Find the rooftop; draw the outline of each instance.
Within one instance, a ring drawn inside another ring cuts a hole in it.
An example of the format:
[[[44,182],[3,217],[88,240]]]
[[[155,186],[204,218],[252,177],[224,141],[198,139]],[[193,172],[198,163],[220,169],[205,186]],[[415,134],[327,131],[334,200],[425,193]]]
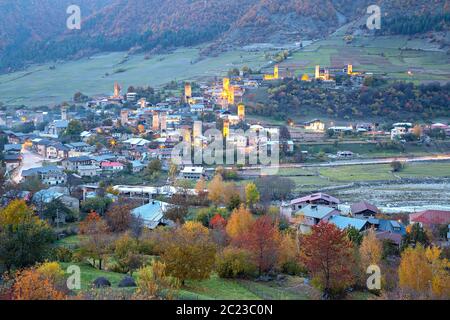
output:
[[[303,215],[309,217],[320,219],[322,219],[331,213],[335,211],[337,212],[337,210],[333,208],[327,206],[317,205],[308,205],[302,209],[297,212],[296,215]]]
[[[164,211],[168,209],[169,204],[161,201],[154,200],[148,204],[142,206],[134,209],[132,212],[133,215],[140,218],[144,221],[145,226],[151,229],[156,228],[162,221],[164,217]]]
[[[362,201],[351,205],[351,213],[353,214],[357,214],[363,212],[367,210],[368,210],[378,214],[379,210],[376,206],[369,203],[365,201]]]
[[[416,213],[410,215],[410,219],[411,223],[419,223],[431,225],[432,224],[450,224],[450,211],[430,210],[420,212]]]
[[[332,216],[329,221],[331,223],[335,224],[338,228],[342,230],[347,228],[349,227],[353,227],[357,229],[359,231],[363,230],[365,226],[369,223],[368,220],[359,219],[348,217],[337,215],[336,216]]]
[[[299,203],[315,201],[320,200],[325,200],[331,203],[339,204],[340,202],[338,199],[331,196],[327,194],[323,193],[315,193],[317,194],[312,194],[307,196],[295,199],[291,201],[291,205]]]

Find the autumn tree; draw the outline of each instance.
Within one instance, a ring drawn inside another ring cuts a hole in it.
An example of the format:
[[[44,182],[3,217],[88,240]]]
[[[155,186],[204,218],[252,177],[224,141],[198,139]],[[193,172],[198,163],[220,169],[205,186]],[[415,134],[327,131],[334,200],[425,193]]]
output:
[[[179,287],[179,282],[178,280],[167,275],[167,268],[165,264],[159,261],[154,261],[152,265],[143,267],[138,270],[137,283],[138,288],[134,298],[140,300],[149,300],[161,297],[165,299],[172,299]]]
[[[206,200],[207,194],[207,185],[204,177],[202,176],[197,182],[195,188],[196,193],[200,201],[204,201],[205,198]]]
[[[246,249],[234,247],[230,247],[225,248],[218,256],[217,259],[216,268],[218,275],[222,278],[235,278],[248,277],[256,275],[257,270],[257,266],[254,262],[252,253]]]
[[[162,262],[166,265],[168,274],[180,280],[183,285],[186,279],[200,280],[209,278],[215,262],[216,248],[210,237],[209,230],[201,224],[197,222],[188,222],[173,231],[163,245],[163,252],[161,256]]]
[[[251,208],[256,204],[258,203],[260,199],[260,195],[258,190],[255,184],[253,183],[248,183],[245,187],[246,202],[249,207]]]
[[[345,231],[342,231],[332,224],[324,222],[320,222],[319,224],[312,227],[312,233],[302,236],[300,247],[300,260],[307,268],[314,281],[323,292],[325,298],[329,298],[330,296],[340,292],[353,283],[352,267],[353,261],[353,251],[351,242],[349,241]]]
[[[226,231],[226,229],[227,221],[218,213],[212,217],[209,223],[209,227],[211,228],[211,235],[213,240],[217,245],[221,247],[225,247],[228,241],[228,237]]]
[[[178,166],[172,162],[171,162],[169,166],[168,175],[172,182],[173,181],[177,178],[176,177],[178,169]]]
[[[286,273],[295,273],[300,270],[299,259],[299,248],[298,243],[295,237],[288,232],[284,232],[280,237],[278,255],[278,259],[277,263],[279,268]]]
[[[226,231],[230,238],[235,239],[239,236],[247,232],[250,228],[254,221],[252,214],[246,209],[244,205],[242,205],[238,208],[233,211],[229,220],[226,227]]]
[[[183,224],[189,212],[188,207],[185,205],[172,205],[166,210],[164,214],[165,218],[177,223]]]
[[[102,271],[102,263],[106,254],[110,252],[111,246],[111,238],[108,234],[108,227],[105,221],[95,212],[91,212],[87,218],[80,225],[80,231],[87,236],[82,242],[78,254],[81,257],[87,258],[91,262],[94,267],[98,267]]]
[[[91,234],[95,233],[100,226],[103,226],[103,221],[99,214],[98,215],[95,211],[91,211],[81,223],[80,221],[79,230],[81,234]]]
[[[377,238],[374,229],[370,229],[368,233],[364,236],[359,250],[361,263],[361,266],[364,272],[371,265],[379,265],[381,261],[383,252],[383,247],[381,242]]]
[[[0,210],[0,226],[4,226],[11,225],[16,226],[22,223],[25,223],[38,220],[36,216],[34,216],[33,211],[27,205],[25,201],[16,199],[10,202],[4,209]]]
[[[418,244],[415,248],[409,247],[405,249],[401,256],[401,260],[398,271],[399,277],[399,284],[400,288],[414,295],[427,295],[431,294],[437,297],[441,297],[450,298],[450,277],[447,270],[450,266],[449,260],[440,258],[441,250],[437,247],[425,249],[422,245]]]
[[[212,229],[222,229],[226,227],[227,223],[227,222],[221,215],[217,213],[217,214],[213,216],[214,217],[210,220],[209,224]]]
[[[30,208],[23,201],[13,200],[7,207],[0,211],[0,264],[4,266],[8,272],[13,268],[21,268],[30,266],[45,259],[49,253],[52,244],[55,239],[55,235],[49,225],[35,216]]]
[[[226,182],[228,183],[224,183],[223,194],[223,203],[229,208],[235,209],[239,206],[241,202],[240,195],[238,188],[234,182]]]
[[[450,261],[446,258],[442,258],[442,250],[438,247],[435,246],[427,248],[425,253],[428,261],[431,266],[432,273],[431,286],[432,292],[434,296],[443,298],[450,299],[450,275],[449,271],[450,267]]]
[[[410,225],[406,228],[406,235],[403,237],[402,242],[402,250],[410,245],[413,245],[420,244],[424,246],[428,246],[430,243],[429,237],[426,231],[419,223],[414,223],[416,224]]]
[[[105,220],[111,232],[116,232],[118,233],[127,231],[130,227],[132,222],[132,213],[133,205],[130,203],[124,202],[126,203],[121,203],[112,205],[106,213],[105,216]]]
[[[49,267],[44,265],[39,266],[16,272],[13,288],[13,299],[18,300],[65,300],[67,297],[65,293],[57,288],[57,282],[60,281],[61,269],[57,270],[49,270]]]
[[[238,237],[240,245],[251,252],[255,263],[257,265],[259,276],[264,272],[272,270],[275,266],[277,262],[279,251],[279,236],[278,229],[271,217],[266,215],[259,218],[253,223],[251,225],[249,229]]]
[[[224,192],[225,186],[223,180],[222,175],[218,174],[216,174],[209,184],[208,189],[208,199],[213,202],[216,206],[220,205],[224,200]]]
[[[130,273],[130,275],[134,275],[132,273],[142,265],[142,258],[139,253],[139,248],[137,240],[132,237],[128,234],[124,234],[116,240],[114,244],[114,257],[120,270],[125,273]]]

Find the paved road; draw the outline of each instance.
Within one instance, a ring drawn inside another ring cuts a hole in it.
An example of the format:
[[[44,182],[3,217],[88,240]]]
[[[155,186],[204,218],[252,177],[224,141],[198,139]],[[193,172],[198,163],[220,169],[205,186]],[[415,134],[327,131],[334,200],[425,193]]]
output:
[[[22,155],[23,159],[21,167],[18,168],[15,172],[12,178],[12,181],[16,183],[20,183],[22,179],[22,173],[24,170],[33,169],[31,168],[41,167],[43,162],[45,159],[39,155],[31,152],[28,150],[24,150],[26,151],[22,151]]]

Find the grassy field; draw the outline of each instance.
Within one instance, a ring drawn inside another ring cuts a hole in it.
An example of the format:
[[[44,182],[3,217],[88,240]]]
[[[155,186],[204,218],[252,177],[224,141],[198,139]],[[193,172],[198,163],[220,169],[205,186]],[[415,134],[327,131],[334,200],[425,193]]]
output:
[[[391,171],[391,166],[386,164],[372,165],[344,166],[329,168],[321,168],[319,171],[321,176],[323,176],[332,181],[341,182],[373,181],[380,180],[395,180],[397,179],[396,175],[402,178],[431,178],[450,177],[450,162],[437,162],[435,163],[408,163],[403,170],[394,175]]]
[[[192,48],[188,49],[180,49],[170,54],[156,55],[147,59],[142,54],[127,56],[125,52],[108,53],[73,61],[61,63],[50,63],[32,66],[24,71],[4,75],[0,75],[0,91],[1,101],[8,104],[37,106],[45,104],[55,104],[72,98],[75,92],[80,91],[87,95],[112,94],[114,81],[118,81],[125,89],[129,86],[149,85],[157,87],[174,80],[195,80],[224,75],[229,69],[246,65],[254,69],[259,69],[267,64],[263,52],[249,52],[237,50],[224,53],[218,56],[199,59],[200,48]],[[49,68],[55,66],[54,71]]]
[[[431,163],[408,163],[402,171],[394,174],[391,171],[391,167],[387,164],[365,165],[344,166],[321,168],[302,168],[280,169],[279,175],[290,178],[296,184],[296,191],[302,191],[306,192],[310,190],[315,190],[330,186],[334,186],[345,185],[349,183],[356,182],[388,180],[399,180],[399,178],[450,178],[450,162],[435,162]]]
[[[184,48],[168,54],[157,55],[147,58],[142,54],[128,56],[125,52],[107,53],[74,61],[34,65],[23,71],[0,76],[0,94],[2,102],[13,105],[23,105],[37,106],[47,104],[56,104],[72,98],[75,92],[80,91],[87,95],[112,94],[114,81],[118,81],[125,89],[131,85],[149,85],[157,87],[174,80],[202,80],[226,74],[229,69],[246,65],[254,69],[261,69],[268,65],[264,51],[252,52],[238,49],[223,53],[218,56],[199,59],[200,48]],[[305,73],[313,74],[315,65],[339,67],[352,63],[356,71],[379,73],[386,73],[393,78],[418,82],[437,81],[448,81],[450,77],[450,57],[434,45],[422,39],[409,39],[403,36],[370,38],[357,36],[352,44],[346,44],[339,34],[326,39],[318,41],[295,53],[281,64],[282,69],[288,69],[298,75]],[[408,69],[414,72],[412,76],[407,74]]]
[[[81,235],[73,235],[75,236],[70,236],[57,241],[57,246],[66,247],[71,248],[79,246],[82,240],[83,240],[83,236]]]
[[[391,173],[391,169],[389,165],[363,165],[359,166],[344,166],[340,167],[324,168],[320,169],[320,174],[331,181],[342,182],[369,181],[380,180],[388,180],[395,179],[395,176]]]
[[[450,162],[440,162],[438,163],[418,163],[410,164],[406,165],[405,169],[397,174],[401,177],[408,178],[413,178],[436,177],[446,177],[446,178],[450,177]]]
[[[209,280],[195,281],[191,280],[186,282],[186,284],[178,293],[177,298],[184,300],[214,300],[218,299],[223,300],[302,300],[311,299],[310,293],[315,291],[311,288],[293,289],[274,284],[259,283],[254,281],[221,279],[216,275],[212,275]],[[94,280],[100,277],[104,277],[110,281],[112,290],[125,290],[118,287],[119,282],[126,276],[123,274],[95,269],[91,265],[81,263],[77,264],[81,270],[81,290],[88,290],[92,288],[92,284]],[[65,270],[74,263],[61,263],[61,267]],[[288,284],[298,282],[297,277],[290,277]],[[128,291],[134,291],[130,287]],[[138,278],[135,274],[134,279]]]
[[[84,290],[90,289],[94,280],[100,277],[104,277],[109,280],[113,288],[118,288],[119,283],[125,276],[124,274],[112,272],[101,270],[96,269],[87,264],[79,263],[75,265],[80,266],[81,274],[81,289]],[[61,263],[63,270],[65,270],[71,265],[75,263]]]
[[[281,65],[291,70],[295,70],[298,75],[306,73],[313,75],[315,65],[339,68],[352,63],[355,71],[371,72],[377,74],[386,74],[393,79],[414,81],[412,82],[445,81],[450,81],[450,58],[445,51],[441,50],[434,44],[430,43],[424,39],[410,39],[406,36],[374,37],[355,37],[353,43],[347,45],[340,35],[336,35],[324,40],[318,41],[302,50],[297,52]],[[413,72],[412,76],[408,74],[408,70]]]

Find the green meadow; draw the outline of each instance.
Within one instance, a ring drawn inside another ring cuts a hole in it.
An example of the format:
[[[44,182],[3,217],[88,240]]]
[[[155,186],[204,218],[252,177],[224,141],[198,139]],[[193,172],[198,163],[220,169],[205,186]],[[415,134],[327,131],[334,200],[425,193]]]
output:
[[[340,35],[335,35],[327,39],[318,41],[307,47],[297,52],[282,65],[287,68],[295,70],[298,75],[307,73],[313,76],[315,65],[320,65],[326,67],[342,67],[348,64],[353,64],[354,70],[378,74],[385,74],[392,79],[411,81],[417,83],[433,81],[450,81],[450,57],[446,51],[440,49],[435,43],[431,43],[425,39],[411,39],[405,36],[375,37],[355,37],[351,44],[347,44]],[[409,70],[413,74],[408,74]]]
[[[42,64],[32,66],[23,71],[4,75],[0,75],[0,100],[6,104],[36,106],[47,104],[55,104],[72,99],[74,92],[79,91],[91,96],[105,94],[109,95],[113,93],[113,85],[116,80],[125,88],[131,85],[136,86],[148,85],[158,87],[174,80],[198,80],[203,81],[207,78],[225,75],[228,70],[246,65],[254,69],[263,68],[267,63],[263,52],[249,52],[238,50],[226,52],[214,57],[200,58],[200,48],[190,48],[188,49],[180,49],[172,53],[157,55],[146,57],[142,54],[133,55],[129,56],[123,52],[100,54],[95,56],[74,61]]]

